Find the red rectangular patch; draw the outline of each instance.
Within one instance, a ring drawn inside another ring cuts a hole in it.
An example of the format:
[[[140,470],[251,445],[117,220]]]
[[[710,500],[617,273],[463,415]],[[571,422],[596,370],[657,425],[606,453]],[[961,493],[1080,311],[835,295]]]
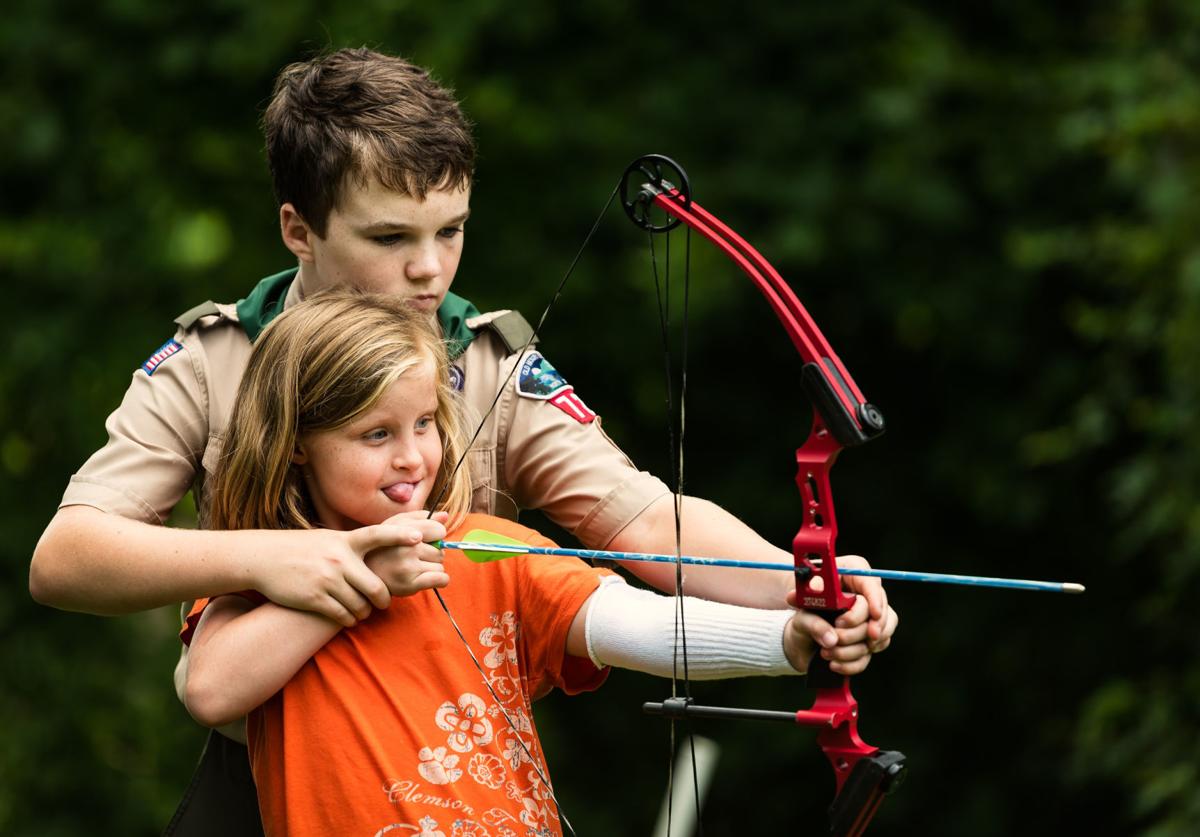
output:
[[[580,423],[585,424],[592,422],[597,417],[595,413],[587,407],[580,397],[571,388],[549,399],[549,402]]]

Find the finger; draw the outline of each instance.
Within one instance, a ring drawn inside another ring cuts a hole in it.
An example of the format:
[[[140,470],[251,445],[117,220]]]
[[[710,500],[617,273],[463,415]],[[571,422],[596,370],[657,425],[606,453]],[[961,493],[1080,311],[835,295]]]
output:
[[[812,613],[804,610],[798,610],[791,623],[793,630],[800,630],[807,634],[820,648],[834,648],[838,643],[838,637],[837,632],[828,622]]]
[[[430,513],[424,510],[414,510],[416,511],[401,512],[394,515],[384,521],[381,525],[394,524],[401,524],[416,523],[430,519]],[[435,512],[434,516],[441,514],[440,512]]]
[[[333,596],[327,595],[317,602],[314,611],[340,624],[344,627],[354,627],[358,621],[353,614],[348,610]]]
[[[444,523],[435,519],[426,519],[412,524],[420,534],[421,541],[425,543],[432,543],[443,540],[446,536],[446,531]]]
[[[344,580],[351,590],[358,598],[368,602],[368,611],[358,618],[365,618],[370,612],[370,605],[383,610],[390,606],[391,594],[385,581],[364,563],[362,564],[347,564],[344,569]]]
[[[362,621],[370,616],[373,610],[373,603],[348,584],[335,594],[344,606],[355,616],[358,621]]]
[[[888,602],[887,590],[879,579],[869,579],[878,583],[872,587],[872,597],[869,598],[871,621],[872,625],[877,632],[882,630],[883,624],[890,609]]]
[[[379,525],[385,527],[394,527],[402,531],[407,532],[409,537],[416,536],[417,540],[408,542],[433,542],[444,539],[446,535],[445,522],[436,518],[419,517],[414,519],[408,517],[409,513],[396,515]]]
[[[846,577],[847,587],[860,596],[867,602],[870,617],[873,621],[880,619],[886,610],[887,604],[887,594],[880,579],[869,577]]]
[[[361,557],[376,549],[387,547],[417,544],[422,541],[420,529],[410,522],[403,524],[384,523],[360,528],[349,532],[349,544]]]
[[[414,591],[436,588],[446,588],[450,583],[450,576],[439,568],[437,571],[429,571],[419,574],[415,580],[414,587]]]
[[[823,648],[820,652],[822,657],[831,662],[849,663],[871,655],[866,643],[859,642],[828,648]]]
[[[899,623],[899,616],[895,611],[889,608],[885,618],[883,626],[878,637],[871,645],[873,652],[882,651],[888,647]]]
[[[435,563],[439,565],[439,570],[444,562],[444,554],[442,550],[428,543],[424,543],[413,548],[413,555],[417,560],[428,563]]]
[[[881,580],[876,578],[863,578],[864,584],[859,592],[868,602],[870,615],[873,621],[877,621],[883,617],[887,607],[887,598],[886,591]]]
[[[870,663],[872,658],[869,654],[859,659],[853,661],[843,662],[831,662],[829,666],[830,670],[842,675],[851,676],[862,673]]]
[[[846,577],[846,587],[867,599],[872,619],[879,619],[883,614],[886,608],[886,594],[881,580],[874,577],[864,576]],[[837,556],[838,568],[870,569],[870,564],[865,558],[855,555]]]
[[[853,604],[850,609],[840,614],[836,619],[834,624],[836,628],[848,628],[866,624],[870,616],[869,607],[866,599],[862,595],[857,595]]]
[[[870,638],[866,623],[848,628],[836,628],[838,636],[838,647],[849,646],[861,643],[865,649]]]

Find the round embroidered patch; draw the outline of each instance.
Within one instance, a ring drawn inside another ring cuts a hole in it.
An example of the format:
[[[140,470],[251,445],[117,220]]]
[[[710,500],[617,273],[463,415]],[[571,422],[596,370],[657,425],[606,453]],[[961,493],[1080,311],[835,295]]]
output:
[[[465,373],[458,365],[451,365],[449,368],[449,382],[452,388],[458,392],[462,392],[465,385]]]
[[[540,353],[532,352],[522,363],[517,382],[517,394],[526,398],[547,401],[581,424],[586,424],[596,420],[596,413],[587,406],[563,377]]]
[[[543,400],[549,399],[569,386],[560,373],[539,352],[533,352],[524,359],[520,370],[517,385],[518,394],[525,397]]]

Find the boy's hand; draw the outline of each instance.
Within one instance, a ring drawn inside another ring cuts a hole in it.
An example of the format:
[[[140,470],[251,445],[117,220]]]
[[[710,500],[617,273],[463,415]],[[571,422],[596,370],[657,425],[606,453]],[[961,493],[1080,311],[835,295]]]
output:
[[[880,579],[866,576],[840,577],[845,590],[856,594],[859,602],[865,599],[867,607],[867,634],[870,653],[877,653],[886,649],[898,624],[898,615],[888,604],[887,593]],[[859,555],[837,556],[838,568],[870,569],[870,563]],[[849,628],[857,624],[848,611],[838,618],[836,628]],[[822,588],[822,579],[817,576],[815,588],[818,593]],[[788,604],[795,606],[793,592],[788,592]]]
[[[839,674],[850,675],[861,673],[869,664],[873,654],[886,649],[898,624],[898,615],[887,605],[878,620],[872,619],[867,599],[859,594],[851,609],[839,615],[832,626],[823,619],[808,611],[798,610],[788,624],[784,636],[784,649],[789,661],[797,671],[806,671],[814,655],[818,652],[829,662],[831,670]],[[788,604],[795,607],[795,591],[788,593]]]
[[[446,587],[451,581],[444,569],[442,551],[432,544],[446,537],[445,524],[448,518],[447,512],[435,512],[431,518],[426,511],[399,513],[380,526],[409,529],[411,536],[408,540],[374,550],[366,559],[366,566],[384,582],[391,597],[404,597],[426,589]]]
[[[382,524],[344,532],[324,529],[255,533],[271,540],[264,542],[257,562],[251,569],[250,585],[275,603],[291,608],[318,613],[348,627],[370,615],[372,607],[387,608],[392,597],[387,580],[376,573],[365,561],[368,555],[377,555],[385,567],[394,550],[409,550],[422,543],[427,529],[433,531],[434,527],[421,524],[425,516],[422,512],[417,519],[404,519],[403,514]],[[435,527],[445,531],[439,522]]]
[[[868,608],[868,643],[871,653],[877,653],[886,649],[898,624],[898,615],[889,605],[886,591],[881,580],[877,578],[861,576],[840,577],[845,590],[858,594],[859,601],[865,598]],[[870,569],[870,563],[862,556],[848,555],[836,558],[839,568]],[[850,627],[842,624],[844,617],[839,617],[837,627]]]

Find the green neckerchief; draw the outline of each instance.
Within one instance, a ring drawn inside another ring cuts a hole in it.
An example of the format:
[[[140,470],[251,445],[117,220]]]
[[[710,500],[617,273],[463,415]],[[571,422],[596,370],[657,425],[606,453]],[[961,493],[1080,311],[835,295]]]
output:
[[[299,269],[292,268],[262,279],[248,296],[238,301],[236,307],[240,324],[252,343],[261,332],[283,309],[288,290]],[[451,360],[458,359],[476,335],[466,324],[467,319],[480,315],[478,309],[468,300],[448,292],[438,310],[438,318]]]

